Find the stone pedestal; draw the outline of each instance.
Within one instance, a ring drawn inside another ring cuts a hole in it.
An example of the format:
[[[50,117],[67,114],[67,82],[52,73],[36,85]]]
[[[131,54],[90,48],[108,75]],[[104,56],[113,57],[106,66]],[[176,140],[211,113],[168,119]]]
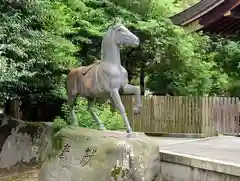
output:
[[[101,131],[83,128],[65,128],[55,135],[53,142],[54,147],[48,158],[42,166],[39,175],[39,181],[116,181],[161,181],[160,170],[160,160],[159,147],[155,144],[145,135],[136,133],[132,138],[127,138],[125,132]]]
[[[51,138],[52,130],[51,126],[46,123],[32,123],[10,118],[9,117],[0,118],[0,123],[1,121],[0,128],[0,176],[3,174],[15,172],[19,172],[23,170],[41,165],[42,161],[46,159],[45,157],[49,151],[46,149],[51,148]]]

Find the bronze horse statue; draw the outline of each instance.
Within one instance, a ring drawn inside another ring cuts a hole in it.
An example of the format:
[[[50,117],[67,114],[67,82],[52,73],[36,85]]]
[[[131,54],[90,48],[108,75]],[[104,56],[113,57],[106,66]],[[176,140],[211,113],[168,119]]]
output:
[[[125,68],[121,65],[120,54],[120,45],[127,45],[138,46],[140,42],[139,43],[139,38],[129,31],[122,23],[117,23],[110,27],[104,35],[103,38],[101,48],[101,60],[92,64],[88,66],[81,66],[77,68],[72,69],[69,73],[67,77],[67,86],[68,102],[70,106],[70,113],[73,124],[77,124],[77,119],[74,110],[74,106],[76,99],[77,95],[87,99],[88,101],[88,110],[98,125],[99,125],[100,129],[105,130],[104,125],[93,110],[93,106],[96,101],[100,102],[110,100],[114,106],[114,107],[118,109],[124,121],[127,130],[128,136],[132,134],[132,129],[129,123],[127,115],[118,90],[122,90],[123,94],[135,94],[136,98],[136,104],[133,109],[134,113],[139,113],[142,105],[141,102],[140,88],[139,87],[128,84],[128,74]]]

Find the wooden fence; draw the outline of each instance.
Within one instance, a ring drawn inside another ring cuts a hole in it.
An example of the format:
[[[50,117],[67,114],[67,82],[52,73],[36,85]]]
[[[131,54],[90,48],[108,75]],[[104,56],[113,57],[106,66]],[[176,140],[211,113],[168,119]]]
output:
[[[134,100],[134,96],[130,95],[123,95],[122,98],[124,104],[130,121],[134,131],[153,133],[165,132],[166,133],[188,133],[203,134],[206,136],[213,136],[218,134],[239,135],[239,108],[240,110],[239,102],[239,98],[235,97],[207,97],[167,96],[150,96],[148,97],[142,96],[142,102],[143,106],[140,114],[136,115],[133,114],[132,108]]]

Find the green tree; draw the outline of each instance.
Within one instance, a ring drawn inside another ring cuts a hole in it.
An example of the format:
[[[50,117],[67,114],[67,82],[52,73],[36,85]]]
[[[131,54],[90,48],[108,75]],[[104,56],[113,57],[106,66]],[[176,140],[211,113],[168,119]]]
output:
[[[54,95],[58,96],[62,96],[59,87],[63,87],[63,76],[61,72],[62,67],[70,67],[77,64],[77,62],[73,54],[76,50],[76,46],[65,38],[61,37],[59,32],[55,31],[53,27],[56,25],[53,20],[55,15],[51,12],[51,5],[45,3],[46,1],[29,0],[19,1],[13,1],[3,0],[0,7],[1,12],[0,17],[1,22],[0,29],[1,55],[0,53],[1,70],[0,89],[2,100],[16,96],[21,97],[33,97],[38,99],[44,96],[50,96]]]
[[[227,74],[229,78],[228,83],[228,89],[224,92],[228,92],[228,95],[236,96],[240,96],[240,81],[239,83],[240,75],[240,44],[239,40],[228,39],[226,38],[216,37],[212,40],[211,45],[212,50],[213,54],[214,63],[215,61],[218,68],[218,69],[221,74]]]
[[[1,72],[0,79],[0,96],[3,100],[17,96],[31,98],[31,101],[42,99],[47,100],[55,98],[66,98],[65,82],[67,69],[84,64],[89,64],[100,58],[100,51],[102,35],[113,22],[116,17],[121,18],[126,26],[140,38],[141,44],[137,49],[128,47],[121,49],[121,58],[123,65],[127,68],[131,83],[138,83],[140,69],[145,69],[147,86],[152,91],[163,94],[186,95],[220,94],[227,91],[238,92],[239,72],[238,68],[239,42],[221,39],[215,40],[205,35],[198,33],[187,34],[183,29],[172,24],[168,17],[199,1],[196,0],[188,1],[162,0],[141,0],[127,1],[107,0],[103,1],[93,0],[21,0],[17,1],[9,0],[1,0],[0,29],[0,68]]]

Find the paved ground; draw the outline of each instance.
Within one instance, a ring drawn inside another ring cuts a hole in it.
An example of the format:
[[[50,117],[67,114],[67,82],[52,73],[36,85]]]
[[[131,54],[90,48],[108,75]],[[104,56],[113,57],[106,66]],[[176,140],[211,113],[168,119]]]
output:
[[[165,137],[159,138],[153,138],[160,146],[160,150],[165,150],[178,153],[184,154],[188,154],[190,155],[203,157],[211,159],[223,161],[227,162],[231,162],[236,164],[240,164],[240,137],[225,136],[222,136],[218,137],[214,137],[210,139],[197,139],[193,140],[195,139],[184,138],[186,139],[180,138],[163,138]]]
[[[149,137],[162,147],[163,146],[175,144],[183,143],[196,140],[200,140],[196,138],[183,138],[167,137]]]

